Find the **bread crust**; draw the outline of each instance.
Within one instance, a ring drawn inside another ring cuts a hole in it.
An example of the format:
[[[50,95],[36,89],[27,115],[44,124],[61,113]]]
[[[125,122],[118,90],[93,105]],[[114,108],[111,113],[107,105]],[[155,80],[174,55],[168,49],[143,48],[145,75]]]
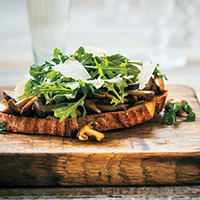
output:
[[[153,118],[155,112],[159,113],[163,109],[167,95],[167,91],[164,91],[161,95],[155,96],[152,100],[136,106],[134,106],[124,111],[111,112],[107,112],[99,114],[88,115],[84,117],[80,117],[76,119],[70,117],[60,123],[58,118],[45,118],[27,117],[15,116],[10,114],[0,113],[0,122],[6,122],[5,128],[7,132],[8,131],[19,133],[34,134],[43,134],[65,136],[72,137],[76,136],[77,131],[84,125],[91,121],[96,123],[95,129],[99,131],[104,131],[122,128],[128,128],[133,126],[144,122],[149,120]]]

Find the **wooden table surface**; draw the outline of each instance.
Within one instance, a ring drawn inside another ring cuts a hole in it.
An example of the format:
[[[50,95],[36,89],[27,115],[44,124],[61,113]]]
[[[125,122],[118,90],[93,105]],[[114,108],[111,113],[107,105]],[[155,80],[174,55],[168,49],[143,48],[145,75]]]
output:
[[[0,86],[13,86],[19,81],[23,79],[25,73],[28,73],[29,67],[33,62],[30,36],[29,34],[25,0],[6,0],[8,1],[0,0],[0,67]],[[73,1],[72,8],[72,12],[70,24],[70,38],[67,50],[70,52],[75,49],[80,45],[90,44],[108,49],[112,52],[120,52],[133,58],[139,52],[143,52],[145,45],[137,43],[137,39],[139,41],[134,32],[135,28],[128,25],[114,25],[111,23],[105,23],[98,6],[91,9],[84,5],[81,5],[79,1]],[[42,199],[80,197],[95,197],[107,199],[113,197],[123,199],[132,197],[144,199],[149,199],[148,197],[164,199],[175,197],[191,199],[200,199],[200,185],[185,186],[133,187],[70,187],[48,188],[0,188],[0,199],[10,198],[15,199],[35,199],[37,198]],[[176,54],[183,54],[188,60],[188,64],[180,68],[165,69],[163,70],[166,74],[168,78],[168,84],[181,84],[189,86],[193,88],[200,100],[200,61],[199,50],[186,45],[175,45],[172,42],[166,51]],[[92,19],[88,13],[94,16]],[[135,36],[135,41],[133,40]]]

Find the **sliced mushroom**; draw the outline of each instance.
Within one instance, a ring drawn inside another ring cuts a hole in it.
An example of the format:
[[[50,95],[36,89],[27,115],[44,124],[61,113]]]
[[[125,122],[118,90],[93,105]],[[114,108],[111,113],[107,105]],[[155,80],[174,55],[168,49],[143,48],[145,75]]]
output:
[[[106,98],[106,94],[105,93],[101,94],[93,93],[89,93],[87,96],[87,98],[92,99],[102,99]]]
[[[17,102],[16,105],[17,106],[21,108],[25,106],[33,97],[29,97],[25,98]]]
[[[134,106],[139,105],[145,102],[144,100],[140,100],[140,101],[135,102]]]
[[[54,104],[44,105],[45,103],[45,99],[42,97],[38,97],[35,101],[33,105],[33,110],[34,110],[36,115],[39,117],[43,118],[47,116],[47,114],[52,113],[53,113],[53,109],[59,108],[60,107]]]
[[[129,108],[130,106],[130,104],[120,104],[116,106],[110,105],[100,104],[96,104],[97,108],[104,112],[115,111],[125,110]]]
[[[145,90],[151,90],[153,83],[153,78],[151,77],[148,82],[144,89]]]
[[[96,113],[101,113],[101,110],[97,108],[95,102],[98,100],[92,99],[86,99],[84,103],[86,108],[87,109],[91,111],[94,111]]]
[[[152,86],[151,90],[155,92],[157,95],[158,91],[158,88],[156,84],[154,79],[152,79]]]
[[[45,103],[45,99],[41,98],[43,97],[38,97],[35,101],[33,105],[33,109],[37,117],[39,117],[43,118],[47,116],[48,114],[44,112],[43,112],[42,108],[44,103]]]
[[[49,104],[47,105],[43,105],[42,107],[42,111],[46,113],[53,113],[53,109],[59,108],[60,107],[54,104]]]
[[[99,142],[103,140],[104,138],[104,134],[95,130],[94,129],[94,122],[89,122],[88,124],[83,126],[79,131],[77,135],[78,139],[84,141],[88,140],[88,136],[95,137],[98,142],[99,140]]]
[[[139,97],[137,96],[132,96],[132,97],[135,101],[136,103],[138,101]]]
[[[20,115],[21,111],[21,107],[20,109],[17,105],[16,107],[15,100],[14,99],[10,99],[8,102],[8,108],[10,113],[17,116]]]
[[[32,110],[32,106],[38,97],[36,97],[38,96],[34,97],[23,106],[21,110],[21,115],[27,116],[31,115]]]
[[[107,92],[105,93],[106,97],[106,98],[111,99],[116,96],[111,94]]]
[[[112,104],[110,104],[111,100],[106,98],[104,99],[100,99],[96,101],[96,105],[97,104],[110,105]]]
[[[115,96],[103,90],[102,89],[102,94],[92,93],[88,94],[87,98],[88,96],[88,98],[97,99],[102,99],[106,98],[111,99],[114,97],[115,97]]]
[[[125,92],[133,96],[140,96],[144,98],[146,100],[151,100],[154,96],[155,92],[154,94],[154,91],[150,91],[140,90],[128,90]]]
[[[138,100],[138,96],[135,96],[129,95],[125,98],[124,99],[124,103],[133,104]]]
[[[157,76],[154,78],[154,80],[160,92],[163,92],[164,90],[164,82],[162,78]]]
[[[127,90],[135,90],[139,88],[139,83],[130,83],[129,82],[128,87],[124,88]]]

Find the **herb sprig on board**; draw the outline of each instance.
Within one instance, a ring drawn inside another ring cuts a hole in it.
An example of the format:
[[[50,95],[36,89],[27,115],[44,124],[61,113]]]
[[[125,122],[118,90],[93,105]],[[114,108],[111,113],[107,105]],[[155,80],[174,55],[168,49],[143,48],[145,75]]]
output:
[[[178,114],[181,110],[185,112],[186,114],[187,112],[187,116],[185,121],[194,121],[195,119],[195,113],[194,113],[192,108],[188,103],[188,102],[184,100],[183,102],[168,102],[167,104],[167,108],[165,112],[164,116],[162,120],[162,122],[168,124],[166,125],[171,125],[175,123],[176,123],[177,119],[177,116]]]
[[[4,130],[6,129],[4,127],[6,123],[4,122],[0,122],[0,133]]]

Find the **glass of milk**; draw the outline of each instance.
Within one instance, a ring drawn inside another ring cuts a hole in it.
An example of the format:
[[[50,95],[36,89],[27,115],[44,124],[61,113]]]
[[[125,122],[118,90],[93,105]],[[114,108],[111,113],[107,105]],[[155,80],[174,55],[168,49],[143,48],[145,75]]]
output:
[[[32,46],[35,62],[37,64],[41,64],[45,61],[51,59],[53,55],[53,49],[57,48],[64,52],[66,44],[68,38],[69,18],[70,12],[71,0],[27,0],[27,7],[29,18],[30,29],[32,41]]]

